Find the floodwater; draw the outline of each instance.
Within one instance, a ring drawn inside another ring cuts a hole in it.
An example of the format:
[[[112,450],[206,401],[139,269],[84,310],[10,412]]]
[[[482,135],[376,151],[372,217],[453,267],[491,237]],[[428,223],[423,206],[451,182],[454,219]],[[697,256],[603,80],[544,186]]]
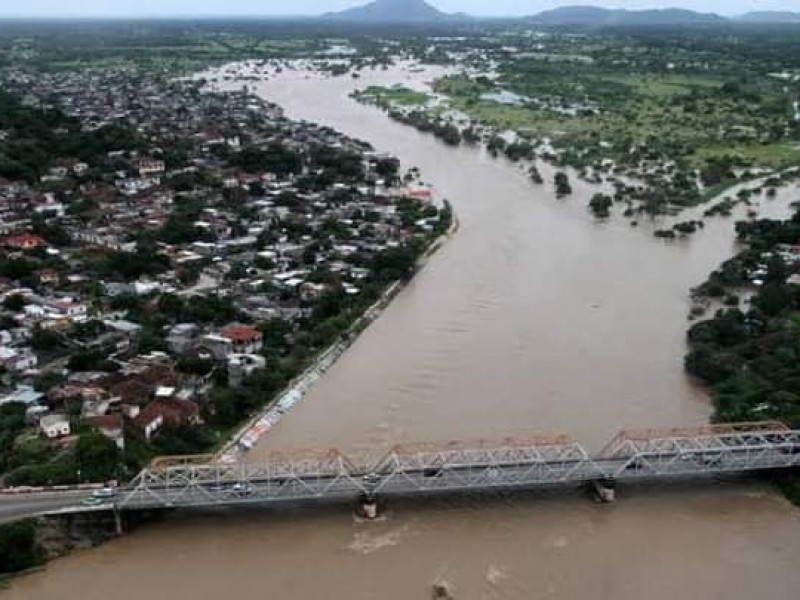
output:
[[[402,442],[501,437],[566,431],[594,451],[622,428],[703,424],[712,412],[706,395],[684,376],[682,366],[690,289],[733,250],[732,220],[715,219],[689,240],[658,241],[651,234],[660,224],[644,222],[634,230],[622,218],[596,223],[585,208],[593,189],[573,178],[573,197],[557,201],[550,186],[534,187],[519,168],[470,148],[451,149],[346,98],[349,91],[373,82],[394,82],[427,76],[392,71],[330,80],[290,73],[259,85],[260,93],[286,107],[289,116],[328,124],[398,156],[406,167],[418,166],[428,182],[455,205],[461,229],[300,404],[251,453],[251,461],[273,449],[338,447],[346,452],[366,451]],[[490,499],[442,499],[427,503],[395,502],[380,523],[357,523],[345,508],[210,512],[150,526],[95,550],[78,553],[52,564],[46,571],[16,580],[4,594],[11,599],[139,599],[296,598],[399,599],[430,598],[433,582],[446,581],[458,599],[532,598],[625,600],[791,598],[799,587],[800,513],[764,486],[728,482],[713,485],[622,489],[616,505],[599,505],[579,496],[534,494]],[[795,190],[761,202],[765,214],[781,214]],[[541,169],[549,182],[553,171]]]

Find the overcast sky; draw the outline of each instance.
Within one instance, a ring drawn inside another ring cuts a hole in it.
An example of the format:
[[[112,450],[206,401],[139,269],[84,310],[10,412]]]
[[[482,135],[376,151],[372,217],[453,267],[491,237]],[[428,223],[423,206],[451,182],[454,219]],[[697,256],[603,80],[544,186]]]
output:
[[[312,15],[367,3],[367,0],[0,0],[0,17],[35,16],[40,17],[91,16],[141,16],[260,15],[267,16]],[[756,10],[800,10],[800,0],[567,0],[431,0],[432,4],[447,12],[463,11],[476,15],[519,15],[530,14],[559,6],[580,4],[635,9],[671,6],[730,15]]]

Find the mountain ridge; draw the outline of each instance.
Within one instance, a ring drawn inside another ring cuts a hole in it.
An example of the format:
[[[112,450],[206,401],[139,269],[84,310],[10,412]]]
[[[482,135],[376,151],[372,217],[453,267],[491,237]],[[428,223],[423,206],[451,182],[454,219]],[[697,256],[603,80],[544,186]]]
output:
[[[410,23],[437,22],[469,18],[464,14],[452,15],[441,11],[425,0],[376,0],[364,5],[322,15],[322,18],[344,21],[367,23],[390,22],[406,22]]]
[[[616,9],[609,9],[597,7],[576,5],[557,8],[524,18],[535,24],[557,26],[564,26],[571,25],[600,27],[604,26],[637,25],[672,25],[695,24],[721,24],[729,21],[720,15],[675,8],[638,10]]]
[[[800,23],[800,13],[785,11],[755,11],[734,17],[726,17],[711,13],[704,13],[686,9],[672,8],[633,10],[625,9],[612,9],[592,6],[573,5],[540,12],[536,14],[508,19],[518,20],[544,26],[574,26],[587,27],[707,25],[731,23],[763,24]],[[463,13],[452,14],[443,12],[426,0],[374,0],[364,5],[322,15],[321,19],[359,23],[427,23],[462,22],[473,18]]]
[[[735,21],[749,23],[800,23],[800,12],[782,11],[752,11],[736,17]]]

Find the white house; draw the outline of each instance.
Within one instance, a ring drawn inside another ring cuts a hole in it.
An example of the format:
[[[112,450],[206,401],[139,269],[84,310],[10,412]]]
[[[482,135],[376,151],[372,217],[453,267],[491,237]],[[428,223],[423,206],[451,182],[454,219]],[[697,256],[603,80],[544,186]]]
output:
[[[237,387],[242,384],[245,378],[250,376],[253,372],[266,368],[266,360],[263,356],[250,354],[233,354],[228,357],[228,379],[230,387]]]
[[[238,354],[256,354],[260,352],[263,346],[262,333],[254,327],[247,325],[230,325],[223,329],[220,336],[226,339],[231,343],[233,351]]]
[[[54,439],[70,435],[71,432],[69,418],[67,415],[59,414],[44,415],[40,421],[40,427],[44,436],[49,439]]]

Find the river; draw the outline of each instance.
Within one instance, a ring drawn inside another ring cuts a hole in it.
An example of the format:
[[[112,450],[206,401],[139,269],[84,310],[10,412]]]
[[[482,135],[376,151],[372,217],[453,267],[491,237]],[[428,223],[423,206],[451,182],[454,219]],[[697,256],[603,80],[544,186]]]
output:
[[[250,455],[254,461],[273,449],[338,447],[347,452],[385,448],[397,442],[503,437],[531,433],[566,432],[595,450],[622,428],[702,424],[712,412],[706,394],[683,375],[682,363],[690,290],[734,250],[731,219],[713,219],[692,239],[666,242],[653,239],[651,222],[632,229],[623,218],[596,223],[585,206],[594,189],[573,178],[573,197],[557,201],[549,185],[533,187],[519,168],[470,148],[452,149],[346,97],[353,88],[431,75],[393,71],[368,73],[359,80],[310,78],[290,71],[259,86],[259,93],[285,107],[289,116],[324,123],[398,156],[406,167],[419,166],[425,180],[453,202],[461,228],[309,394]],[[170,519],[103,546],[53,563],[46,571],[17,579],[3,595],[14,600],[278,598],[429,599],[432,582],[446,580],[459,599],[529,598],[631,600],[795,597],[800,575],[795,563],[800,549],[800,513],[768,488],[723,482],[716,485],[622,489],[616,505],[597,505],[579,496],[534,494],[489,500],[468,498],[392,504],[381,523],[358,523],[345,508],[227,511]],[[762,202],[764,214],[783,213],[794,189]],[[541,169],[549,182],[553,171]]]

